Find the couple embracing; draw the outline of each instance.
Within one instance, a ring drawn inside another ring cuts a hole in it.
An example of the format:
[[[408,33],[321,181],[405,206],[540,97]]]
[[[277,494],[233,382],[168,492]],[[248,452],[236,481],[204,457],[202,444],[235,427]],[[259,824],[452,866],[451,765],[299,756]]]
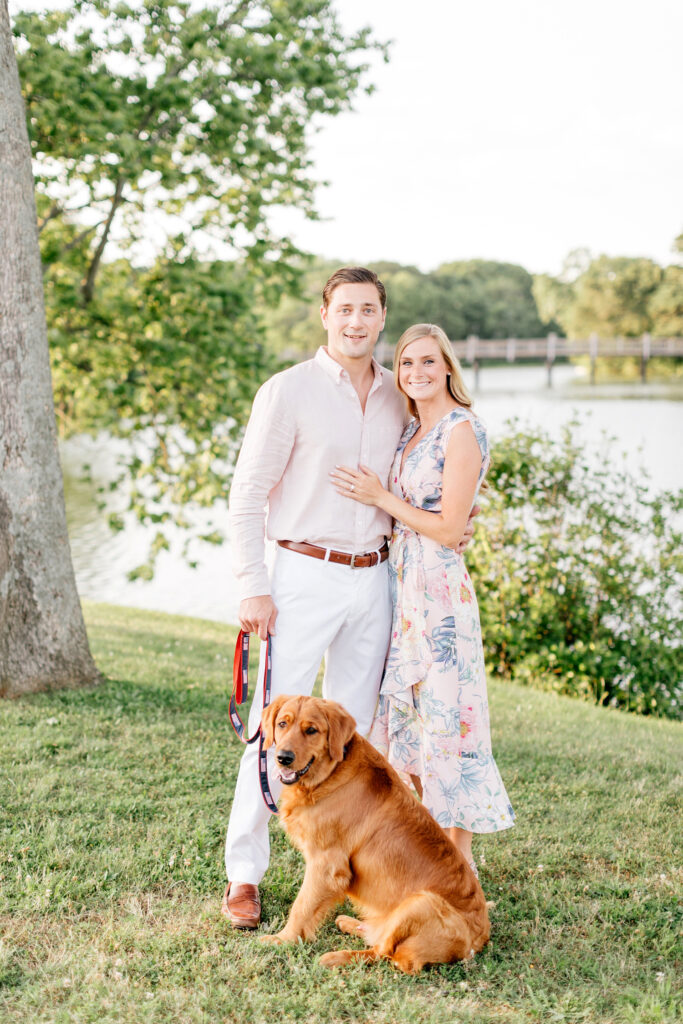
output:
[[[242,629],[272,638],[273,694],[310,695],[324,656],[323,697],[340,702],[356,718],[357,728],[413,783],[424,804],[472,866],[471,835],[510,828],[514,816],[491,751],[485,671],[477,602],[462,554],[472,534],[472,509],[490,463],[486,430],[474,414],[447,336],[437,325],[419,324],[408,329],[397,343],[393,376],[372,358],[386,315],[386,291],[374,271],[348,266],[335,272],[324,286],[321,318],[328,340],[314,358],[275,375],[257,393],[232,483],[230,502],[235,574],[240,584]],[[258,745],[250,745],[241,760],[226,842],[227,887],[221,909],[235,927],[254,928],[260,921],[259,883],[269,863],[268,810],[259,793]],[[270,579],[265,563],[265,536],[278,543]],[[262,697],[257,693],[250,712],[250,733],[259,725]]]

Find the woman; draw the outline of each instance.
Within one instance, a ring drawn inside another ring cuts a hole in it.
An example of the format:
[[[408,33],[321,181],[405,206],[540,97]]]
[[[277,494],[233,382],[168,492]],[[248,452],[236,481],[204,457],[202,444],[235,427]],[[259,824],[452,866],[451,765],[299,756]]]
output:
[[[367,468],[337,467],[331,475],[338,491],[355,500],[382,508],[395,518],[389,560],[393,605],[391,644],[370,739],[399,771],[409,774],[424,803],[474,869],[471,847],[473,832],[486,833],[511,827],[514,815],[492,754],[482,641],[477,602],[462,556],[455,551],[490,462],[486,429],[474,415],[460,370],[445,333],[437,325],[419,324],[408,329],[398,341],[393,369],[397,386],[405,394],[412,419],[403,433],[390,475],[390,490],[386,490],[377,476]]]

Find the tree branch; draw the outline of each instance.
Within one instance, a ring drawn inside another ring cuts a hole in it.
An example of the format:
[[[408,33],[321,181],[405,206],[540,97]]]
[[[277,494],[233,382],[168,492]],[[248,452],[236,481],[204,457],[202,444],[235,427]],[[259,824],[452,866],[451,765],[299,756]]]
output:
[[[57,257],[48,265],[43,267],[43,275],[47,276],[58,261],[59,257],[73,249],[90,234],[94,232],[100,227],[103,222],[101,221],[96,224],[89,227],[77,235],[64,247],[60,251]]]
[[[253,0],[241,0],[233,11],[222,20],[218,20],[216,24],[216,30],[224,31],[235,24],[241,24],[253,3]],[[183,69],[189,66],[193,58],[190,56],[179,60],[164,72],[163,81],[173,81]],[[147,110],[136,131],[134,137],[138,139],[143,131],[145,131],[151,120],[158,112],[158,106],[151,105]],[[160,138],[160,127],[166,127],[160,125],[155,137]],[[203,93],[198,99],[203,98]]]
[[[55,203],[47,215],[43,219],[38,221],[38,233],[40,234],[48,222],[56,217],[63,212],[61,206],[57,203]]]
[[[94,292],[94,285],[103,253],[107,243],[109,234],[115,213],[122,201],[125,182],[124,176],[118,176],[116,186],[109,213],[99,242],[88,271],[87,277],[83,285],[82,292],[85,304],[89,304],[92,300]]]

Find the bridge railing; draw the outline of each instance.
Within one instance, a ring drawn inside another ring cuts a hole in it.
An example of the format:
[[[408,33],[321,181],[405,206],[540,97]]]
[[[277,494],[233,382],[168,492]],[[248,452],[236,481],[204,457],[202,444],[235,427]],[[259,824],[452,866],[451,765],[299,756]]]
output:
[[[503,361],[513,363],[519,360],[542,362],[546,365],[548,374],[548,386],[552,386],[552,367],[557,359],[575,356],[589,356],[591,384],[595,382],[596,366],[598,358],[617,358],[636,357],[640,359],[641,378],[644,383],[647,378],[647,364],[651,357],[674,357],[683,358],[683,338],[677,337],[652,338],[648,333],[636,338],[630,337],[601,338],[595,333],[586,338],[563,338],[551,333],[544,338],[522,339],[513,338],[499,339],[481,339],[474,335],[452,342],[455,354],[462,363],[473,367],[475,372],[475,386],[479,384],[479,373],[482,363],[489,361]],[[392,365],[394,346],[380,340],[375,350],[375,356],[383,365]]]

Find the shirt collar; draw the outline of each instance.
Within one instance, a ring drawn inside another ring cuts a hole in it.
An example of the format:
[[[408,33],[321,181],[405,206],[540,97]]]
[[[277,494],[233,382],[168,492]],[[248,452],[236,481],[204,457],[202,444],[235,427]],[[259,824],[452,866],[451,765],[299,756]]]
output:
[[[321,368],[338,383],[343,379],[348,379],[348,375],[342,366],[327,353],[325,346],[320,346],[317,351],[314,359]],[[374,357],[372,359],[372,365],[374,376],[374,381],[369,393],[382,386],[383,380],[382,367]]]

